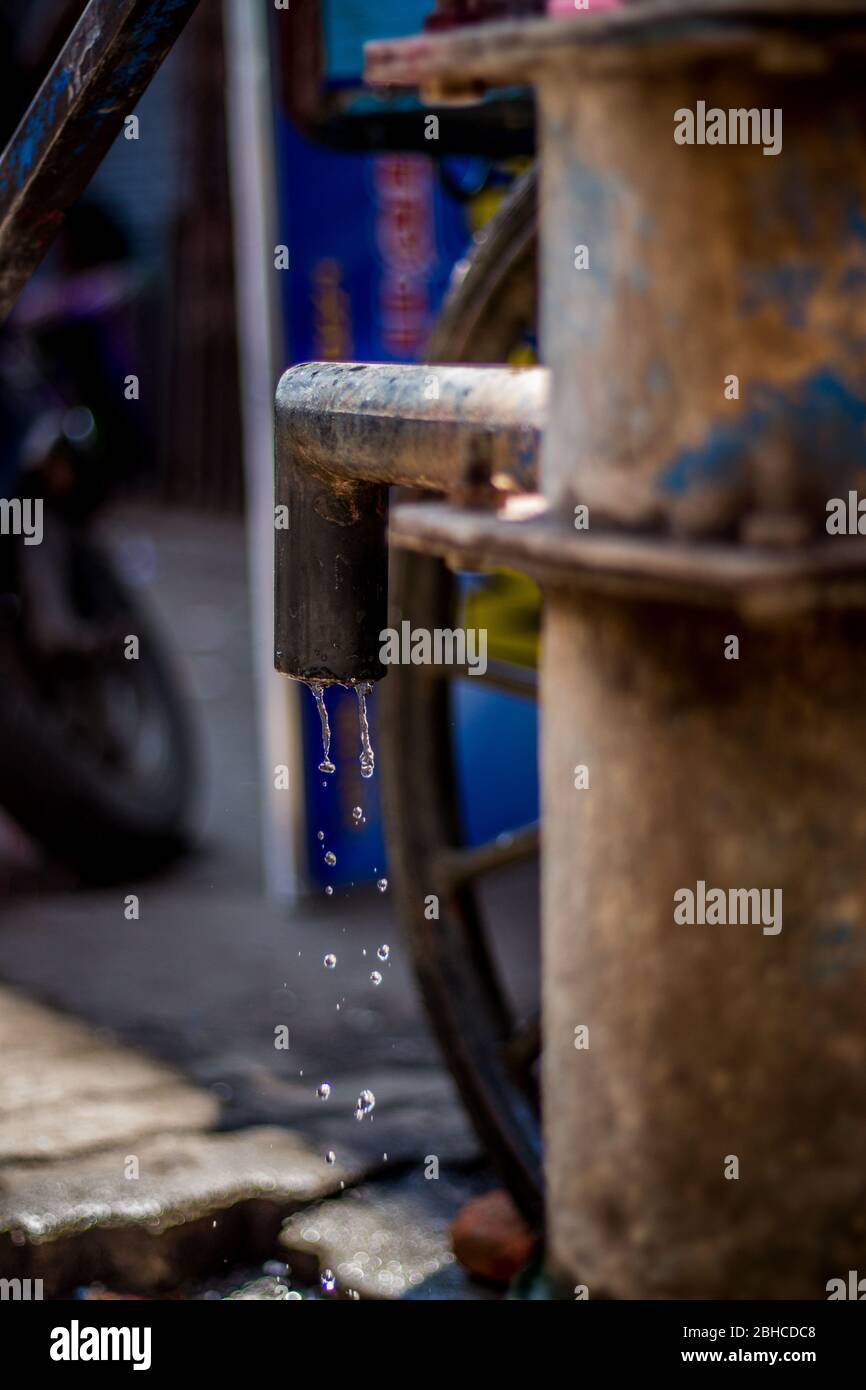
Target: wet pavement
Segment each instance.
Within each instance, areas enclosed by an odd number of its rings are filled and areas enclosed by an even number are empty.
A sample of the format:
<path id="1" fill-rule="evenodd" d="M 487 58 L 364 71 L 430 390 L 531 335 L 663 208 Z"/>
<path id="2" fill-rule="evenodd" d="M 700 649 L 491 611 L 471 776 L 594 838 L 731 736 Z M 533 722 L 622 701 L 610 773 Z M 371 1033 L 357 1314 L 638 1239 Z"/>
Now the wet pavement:
<path id="1" fill-rule="evenodd" d="M 447 1224 L 465 1198 L 493 1184 L 423 1017 L 386 895 L 358 889 L 291 909 L 266 899 L 260 883 L 256 743 L 243 532 L 238 523 L 132 512 L 116 521 L 112 533 L 128 572 L 139 575 L 174 642 L 189 688 L 207 770 L 199 849 L 166 877 L 99 891 L 79 891 L 52 867 L 33 864 L 13 832 L 3 836 L 6 891 L 0 913 L 0 978 L 23 995 L 90 1025 L 101 1044 L 133 1049 L 178 1069 L 213 1106 L 216 1129 L 285 1126 L 301 1138 L 308 1163 L 320 1164 L 325 1191 L 336 1169 L 325 1159 L 330 1150 L 352 1181 L 374 1174 L 362 1199 L 342 1200 L 326 1228 L 331 1260 L 351 1264 L 353 1239 L 345 1214 L 356 1209 L 360 1233 L 386 1229 L 393 1244 L 410 1222 L 418 1250 L 402 1295 L 464 1297 L 470 1281 L 445 1258 Z M 140 920 L 125 920 L 124 897 L 132 891 L 140 896 Z M 373 1092 L 376 1106 L 359 1121 L 354 1112 L 361 1091 Z M 366 1271 L 362 1296 L 395 1296 L 377 1285 L 375 1272 Z M 425 1294 L 427 1265 L 439 1259 L 437 1292 Z M 441 1184 L 423 1179 L 425 1159 L 438 1158 Z M 275 1048 L 275 1028 L 289 1028 L 289 1050 Z M 386 941 L 392 949 L 384 965 L 375 954 Z M 328 951 L 339 958 L 335 970 L 323 968 Z M 384 976 L 378 987 L 369 980 L 373 964 Z M 327 1101 L 316 1094 L 323 1081 L 332 1087 Z"/>

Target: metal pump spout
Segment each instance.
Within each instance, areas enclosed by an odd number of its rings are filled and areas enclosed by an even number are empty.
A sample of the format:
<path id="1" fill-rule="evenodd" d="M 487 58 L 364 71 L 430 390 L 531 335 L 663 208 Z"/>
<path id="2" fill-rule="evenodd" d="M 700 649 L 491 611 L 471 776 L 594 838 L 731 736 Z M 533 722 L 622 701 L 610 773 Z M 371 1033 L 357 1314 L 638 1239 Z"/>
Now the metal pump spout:
<path id="1" fill-rule="evenodd" d="M 378 681 L 387 673 L 379 657 L 387 616 L 389 486 L 395 485 L 494 503 L 498 495 L 533 490 L 547 395 L 547 372 L 541 368 L 521 368 L 313 363 L 292 367 L 281 379 L 276 398 L 276 527 L 275 663 L 277 670 L 298 680 L 349 685 Z"/>

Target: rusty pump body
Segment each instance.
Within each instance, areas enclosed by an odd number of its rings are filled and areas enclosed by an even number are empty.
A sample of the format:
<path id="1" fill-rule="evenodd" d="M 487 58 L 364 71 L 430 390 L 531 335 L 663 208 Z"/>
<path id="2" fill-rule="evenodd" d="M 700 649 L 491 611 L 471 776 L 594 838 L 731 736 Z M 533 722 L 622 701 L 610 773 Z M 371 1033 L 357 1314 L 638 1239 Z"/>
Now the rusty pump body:
<path id="1" fill-rule="evenodd" d="M 461 437 L 459 392 L 441 427 L 456 444 L 453 474 L 417 461 L 409 471 L 458 501 L 399 505 L 391 522 L 391 540 L 475 565 L 506 564 L 535 574 L 546 589 L 541 672 L 544 1104 L 548 1271 L 557 1282 L 611 1298 L 826 1298 L 826 1280 L 859 1265 L 866 1234 L 866 583 L 866 541 L 826 534 L 827 503 L 857 487 L 866 463 L 866 231 L 866 4 L 770 0 L 650 0 L 604 14 L 483 25 L 368 46 L 368 74 L 373 81 L 463 91 L 529 79 L 537 86 L 541 132 L 542 342 L 551 384 L 534 515 L 525 521 L 461 496 L 460 465 L 479 420 Z M 378 550 L 390 447 L 420 408 L 422 380 L 406 374 L 399 420 L 361 409 L 360 426 L 374 428 L 386 466 L 329 517 L 330 497 L 356 485 L 352 455 L 370 459 L 332 398 L 315 430 L 330 444 L 328 494 L 300 452 L 277 467 L 301 524 L 278 540 L 278 607 L 286 608 L 311 514 L 323 539 L 305 600 L 336 606 L 362 586 L 369 553 L 350 548 L 356 579 L 338 574 L 337 534 L 372 524 L 351 509 L 375 501 Z M 782 930 L 676 922 L 676 894 L 698 884 L 782 892 Z M 309 640 L 281 665 L 295 675 L 316 664 L 337 680 L 371 674 L 366 597 L 330 614 L 334 660 Z M 780 110 L 783 146 L 769 156 L 760 143 L 678 143 L 678 111 Z M 292 374 L 281 384 L 280 418 L 295 408 Z M 588 507 L 589 530 L 574 530 L 575 507 Z M 382 563 L 375 564 L 375 612 L 381 610 Z M 589 786 L 576 790 L 575 766 L 587 768 Z M 725 659 L 730 637 L 738 638 L 739 660 Z"/>

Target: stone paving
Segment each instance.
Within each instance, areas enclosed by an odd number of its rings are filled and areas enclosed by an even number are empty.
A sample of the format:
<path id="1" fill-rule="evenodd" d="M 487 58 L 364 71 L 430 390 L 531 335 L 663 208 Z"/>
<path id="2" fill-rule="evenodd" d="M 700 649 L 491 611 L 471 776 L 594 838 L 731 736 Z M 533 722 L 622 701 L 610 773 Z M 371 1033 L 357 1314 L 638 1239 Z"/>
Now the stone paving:
<path id="1" fill-rule="evenodd" d="M 82 1024 L 36 1004 L 5 988 L 0 991 L 0 1164 L 73 1157 L 109 1145 L 127 1145 L 150 1134 L 213 1127 L 220 1109 L 215 1097 L 191 1085 L 170 1068 L 108 1042 Z M 5 1166 L 3 1196 L 8 1189 Z"/>
<path id="2" fill-rule="evenodd" d="M 12 884 L 0 907 L 0 1113 L 0 1277 L 43 1277 L 54 1293 L 97 1279 L 143 1294 L 219 1273 L 232 1263 L 274 1258 L 280 1221 L 309 1204 L 340 1192 L 327 1219 L 329 1258 L 363 1249 L 372 1224 L 392 1245 L 406 1239 L 407 1295 L 465 1297 L 476 1291 L 447 1258 L 445 1231 L 462 1200 L 493 1181 L 479 1169 L 478 1148 L 423 1017 L 386 898 L 372 891 L 288 910 L 264 897 L 259 881 L 253 702 L 242 532 L 232 523 L 138 515 L 124 519 L 124 551 L 144 558 L 151 597 L 174 635 L 184 664 L 209 771 L 200 851 L 163 879 L 96 892 L 76 890 L 51 868 L 4 866 L 0 883 Z M 383 940 L 393 947 L 383 982 L 375 991 L 369 983 L 369 958 Z M 375 1092 L 375 1111 L 359 1123 L 353 1113 L 361 1089 Z M 140 895 L 140 921 L 125 921 L 122 900 L 128 891 Z M 440 1161 L 443 1183 L 423 1181 L 424 1159 L 433 1153 Z M 395 1296 L 371 1276 L 362 1281 L 364 1296 Z M 290 1050 L 274 1050 L 274 1027 L 289 1026 Z M 433 1285 L 409 1278 L 441 1259 Z M 322 969 L 328 949 L 339 953 L 339 971 Z M 333 1087 L 326 1103 L 315 1094 L 323 1079 Z M 367 1178 L 361 1199 L 344 1194 Z M 345 1224 L 351 1212 L 357 1215 L 358 1239 Z M 191 633 L 210 633 L 202 652 Z M 137 1160 L 139 1177 L 127 1177 L 130 1158 Z"/>
<path id="3" fill-rule="evenodd" d="M 469 1281 L 456 1261 L 450 1237 L 450 1226 L 454 1213 L 473 1191 L 473 1184 L 466 1175 L 429 1180 L 417 1169 L 399 1180 L 347 1190 L 338 1200 L 322 1201 L 288 1218 L 279 1239 L 294 1274 L 325 1281 L 325 1286 L 341 1296 L 387 1300 L 487 1299 L 495 1296 L 490 1286 Z"/>

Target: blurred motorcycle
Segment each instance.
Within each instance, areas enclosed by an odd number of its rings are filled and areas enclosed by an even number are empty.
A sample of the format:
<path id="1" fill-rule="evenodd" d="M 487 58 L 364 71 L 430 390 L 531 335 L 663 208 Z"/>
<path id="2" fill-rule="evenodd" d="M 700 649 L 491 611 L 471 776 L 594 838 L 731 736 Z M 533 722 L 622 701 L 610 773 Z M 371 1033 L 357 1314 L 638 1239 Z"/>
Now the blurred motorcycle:
<path id="1" fill-rule="evenodd" d="M 133 274 L 122 258 L 110 259 L 37 279 L 0 338 L 0 531 L 0 631 L 0 805 L 38 842 L 92 883 L 123 880 L 160 867 L 185 848 L 196 775 L 194 753 L 184 701 L 160 637 L 109 552 L 95 538 L 95 522 L 113 487 L 143 443 L 137 431 L 123 422 L 123 379 L 118 380 L 118 341 L 135 288 Z M 94 247 L 107 230 L 93 211 L 83 213 L 82 244 Z"/>

